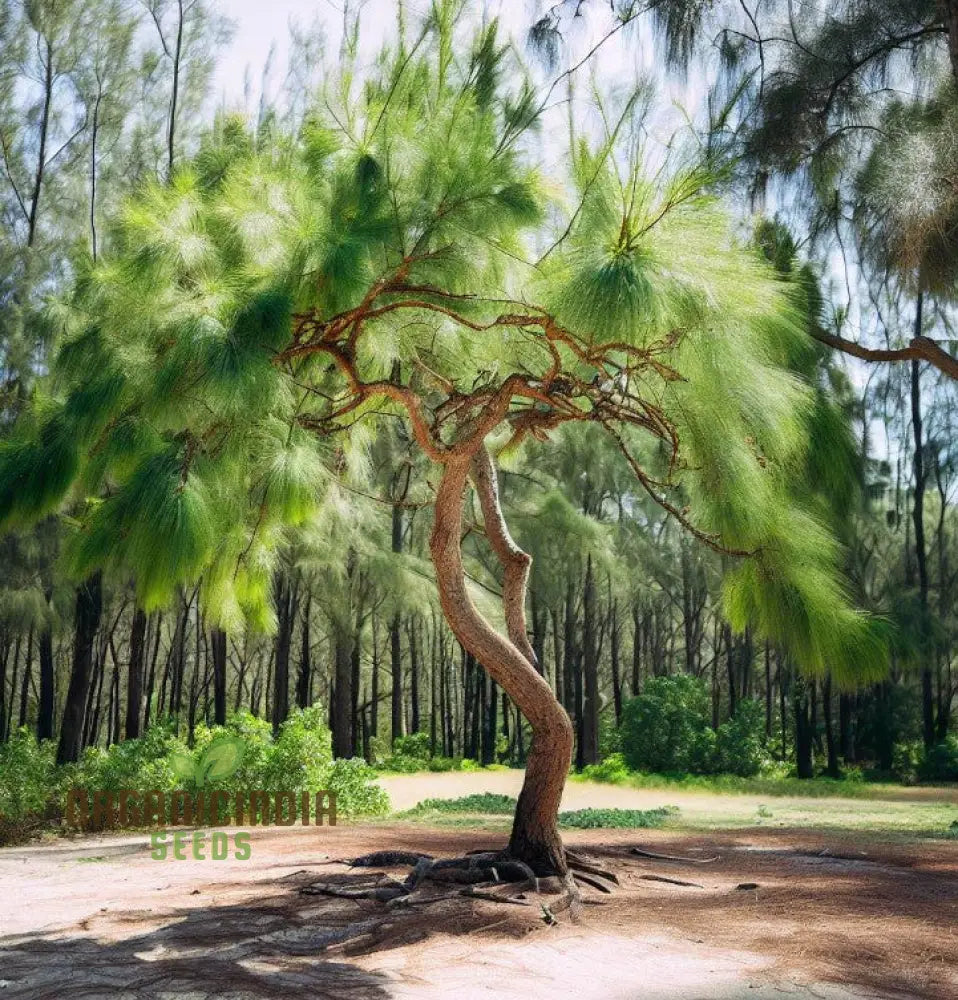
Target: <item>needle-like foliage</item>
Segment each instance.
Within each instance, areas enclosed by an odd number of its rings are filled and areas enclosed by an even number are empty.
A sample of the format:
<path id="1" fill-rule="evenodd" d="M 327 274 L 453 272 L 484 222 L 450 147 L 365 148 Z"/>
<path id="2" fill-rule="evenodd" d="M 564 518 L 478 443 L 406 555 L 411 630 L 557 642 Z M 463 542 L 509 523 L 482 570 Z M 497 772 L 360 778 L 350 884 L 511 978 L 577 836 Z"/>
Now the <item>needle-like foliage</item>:
<path id="1" fill-rule="evenodd" d="M 426 456 L 441 465 L 502 430 L 513 449 L 571 423 L 605 434 L 634 478 L 636 495 L 659 502 L 678 523 L 737 562 L 728 583 L 729 615 L 790 648 L 804 668 L 849 680 L 881 670 L 882 654 L 873 624 L 852 608 L 840 584 L 838 547 L 810 497 L 795 487 L 807 464 L 815 393 L 800 371 L 807 340 L 804 296 L 739 239 L 699 166 L 662 170 L 651 178 L 636 161 L 625 184 L 612 169 L 609 150 L 576 149 L 570 179 L 543 177 L 534 154 L 531 91 L 491 23 L 474 38 L 464 38 L 460 4 L 438 1 L 414 42 L 385 51 L 367 80 L 348 72 L 327 87 L 302 132 L 259 150 L 251 140 L 210 147 L 168 185 L 148 185 L 115 220 L 111 251 L 81 276 L 72 300 L 56 308 L 66 338 L 48 399 L 0 452 L 0 519 L 9 525 L 70 504 L 78 525 L 71 554 L 77 574 L 108 565 L 134 574 L 145 607 L 165 604 L 179 585 L 202 578 L 208 616 L 232 628 L 264 622 L 273 555 L 292 529 L 324 516 L 326 484 L 361 470 L 376 423 L 403 418 Z M 547 243 L 548 190 L 574 205 L 552 254 L 533 265 L 532 248 Z"/>

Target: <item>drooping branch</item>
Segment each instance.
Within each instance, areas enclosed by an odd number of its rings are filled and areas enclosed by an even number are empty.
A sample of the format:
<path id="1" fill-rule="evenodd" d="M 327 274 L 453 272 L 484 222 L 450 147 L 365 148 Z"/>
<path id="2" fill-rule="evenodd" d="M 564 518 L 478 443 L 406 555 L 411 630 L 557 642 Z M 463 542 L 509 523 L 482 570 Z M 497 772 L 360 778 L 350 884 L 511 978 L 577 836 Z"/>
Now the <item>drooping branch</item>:
<path id="1" fill-rule="evenodd" d="M 654 482 L 631 453 L 618 431 L 608 421 L 602 420 L 603 426 L 613 439 L 639 482 L 654 502 L 674 517 L 687 531 L 714 551 L 720 554 L 739 557 L 746 557 L 755 555 L 754 551 L 726 547 L 719 541 L 717 536 L 706 533 L 691 523 L 684 510 L 681 510 L 656 491 Z"/>

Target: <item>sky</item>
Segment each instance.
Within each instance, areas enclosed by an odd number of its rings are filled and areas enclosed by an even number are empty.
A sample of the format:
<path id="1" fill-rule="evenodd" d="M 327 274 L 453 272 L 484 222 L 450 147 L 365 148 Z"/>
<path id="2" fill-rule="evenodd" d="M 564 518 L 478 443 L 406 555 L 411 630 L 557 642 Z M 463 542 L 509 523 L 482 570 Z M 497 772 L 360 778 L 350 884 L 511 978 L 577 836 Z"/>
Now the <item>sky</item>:
<path id="1" fill-rule="evenodd" d="M 244 88 L 248 74 L 252 83 L 254 98 L 258 99 L 261 70 L 274 46 L 274 82 L 282 79 L 287 61 L 291 21 L 303 29 L 318 22 L 322 25 L 328 37 L 327 52 L 336 53 L 342 34 L 343 0 L 220 0 L 218 8 L 234 22 L 233 40 L 219 56 L 212 90 L 215 101 L 231 107 L 244 104 Z M 603 46 L 601 58 L 595 62 L 599 73 L 612 79 L 630 80 L 651 69 L 654 62 L 650 44 L 637 44 L 634 34 L 629 39 L 617 38 Z M 544 5 L 533 0 L 486 0 L 474 6 L 490 17 L 498 17 L 503 28 L 521 41 Z M 377 50 L 385 34 L 392 32 L 396 18 L 396 0 L 362 0 L 363 51 L 372 56 Z M 569 40 L 572 50 L 585 52 L 609 27 L 608 10 L 603 3 L 588 6 L 588 13 L 575 21 Z M 429 0 L 405 0 L 407 19 L 414 21 L 417 13 L 429 8 Z M 360 0 L 349 0 L 352 10 Z"/>

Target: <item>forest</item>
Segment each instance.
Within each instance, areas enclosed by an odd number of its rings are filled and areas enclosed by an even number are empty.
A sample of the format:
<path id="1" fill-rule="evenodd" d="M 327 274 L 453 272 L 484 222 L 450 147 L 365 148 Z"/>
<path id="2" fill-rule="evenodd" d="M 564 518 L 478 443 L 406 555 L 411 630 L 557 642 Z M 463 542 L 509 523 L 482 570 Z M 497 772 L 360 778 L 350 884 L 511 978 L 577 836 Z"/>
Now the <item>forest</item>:
<path id="1" fill-rule="evenodd" d="M 377 771 L 526 768 L 510 850 L 536 869 L 565 871 L 554 820 L 568 768 L 601 778 L 635 772 L 896 781 L 958 781 L 956 576 L 955 335 L 958 7 L 933 0 L 793 4 L 767 0 L 563 1 L 508 15 L 463 0 L 344 6 L 331 22 L 291 28 L 286 73 L 252 66 L 243 108 L 215 99 L 213 78 L 234 26 L 213 0 L 6 0 L 0 7 L 0 341 L 2 348 L 0 671 L 0 812 L 12 839 L 45 814 L 64 768 L 121 769 L 235 725 L 278 748 L 306 729 L 367 790 Z M 381 42 L 366 39 L 370 11 L 387 23 Z M 612 50 L 620 70 L 613 81 L 596 66 Z"/>

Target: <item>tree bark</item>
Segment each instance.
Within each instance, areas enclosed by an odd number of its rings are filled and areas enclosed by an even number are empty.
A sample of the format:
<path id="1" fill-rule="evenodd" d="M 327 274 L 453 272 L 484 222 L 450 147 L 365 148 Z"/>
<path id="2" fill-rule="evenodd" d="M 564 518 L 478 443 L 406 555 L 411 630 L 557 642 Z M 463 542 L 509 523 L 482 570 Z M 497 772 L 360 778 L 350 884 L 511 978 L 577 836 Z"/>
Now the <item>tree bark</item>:
<path id="1" fill-rule="evenodd" d="M 931 660 L 932 652 L 928 634 L 928 594 L 929 586 L 925 537 L 924 512 L 925 476 L 919 360 L 915 359 L 911 363 L 911 376 L 910 383 L 912 420 L 914 444 L 914 475 L 915 479 L 913 509 L 913 520 L 915 535 L 915 548 L 919 587 L 920 619 L 919 623 L 920 639 L 923 736 L 926 747 L 931 747 L 935 741 L 935 712 Z M 915 331 L 918 336 L 922 328 L 923 297 L 919 294 L 916 305 Z"/>
<path id="2" fill-rule="evenodd" d="M 958 83 L 958 0 L 939 0 L 941 14 L 947 34 L 950 64 L 953 78 Z"/>
<path id="3" fill-rule="evenodd" d="M 210 648 L 212 663 L 214 698 L 214 723 L 219 726 L 224 726 L 226 722 L 227 698 L 227 634 L 222 628 L 213 628 L 210 634 Z"/>
<path id="4" fill-rule="evenodd" d="M 57 754 L 57 764 L 77 762 L 82 746 L 84 711 L 89 692 L 93 661 L 93 648 L 102 613 L 102 573 L 98 571 L 77 587 L 75 610 L 75 627 L 73 659 Z"/>
<path id="5" fill-rule="evenodd" d="M 591 558 L 589 555 L 587 562 L 583 600 L 583 655 L 584 689 L 581 762 L 583 766 L 597 763 L 599 759 L 599 711 L 598 654 L 596 632 L 596 590 Z"/>
<path id="6" fill-rule="evenodd" d="M 332 744 L 333 756 L 337 758 L 349 758 L 353 752 L 352 717 L 352 692 L 353 670 L 352 658 L 353 646 L 353 634 L 350 625 L 345 622 L 335 622 L 334 627 L 334 683 L 332 699 Z"/>
<path id="7" fill-rule="evenodd" d="M 273 675 L 271 718 L 274 736 L 278 734 L 280 727 L 287 717 L 289 710 L 289 662 L 296 601 L 294 588 L 285 573 L 277 573 L 274 590 L 278 624 L 275 652 L 275 663 Z"/>
<path id="8" fill-rule="evenodd" d="M 457 640 L 482 664 L 531 724 L 533 735 L 523 787 L 519 795 L 508 852 L 528 864 L 538 875 L 566 874 L 567 865 L 557 825 L 558 808 L 572 755 L 573 732 L 569 718 L 534 665 L 525 629 L 525 590 L 531 559 L 511 539 L 499 506 L 497 481 L 491 459 L 483 446 L 476 457 L 474 476 L 488 538 L 504 570 L 503 600 L 509 638 L 502 637 L 478 612 L 467 590 L 461 550 L 463 498 L 472 463 L 469 456 L 449 457 L 444 467 L 435 502 L 435 519 L 430 545 L 442 610 Z"/>
<path id="9" fill-rule="evenodd" d="M 827 773 L 829 777 L 836 778 L 840 777 L 840 770 L 838 758 L 838 748 L 833 721 L 832 690 L 831 677 L 827 674 L 823 686 L 822 704 L 825 728 L 827 759 Z"/>
<path id="10" fill-rule="evenodd" d="M 52 739 L 54 734 L 55 696 L 55 671 L 52 629 L 48 626 L 44 626 L 41 631 L 39 639 L 40 683 L 37 729 L 38 740 Z"/>
<path id="11" fill-rule="evenodd" d="M 26 726 L 29 688 L 32 678 L 32 668 L 34 637 L 34 628 L 31 624 L 29 629 L 24 672 L 21 684 L 18 723 L 20 727 Z"/>
<path id="12" fill-rule="evenodd" d="M 801 678 L 796 678 L 793 687 L 793 704 L 795 716 L 795 733 L 797 774 L 800 779 L 810 779 L 814 776 L 813 763 L 813 726 L 810 714 L 810 706 L 807 686 Z"/>
<path id="13" fill-rule="evenodd" d="M 147 618 L 145 612 L 137 606 L 134 610 L 130 634 L 127 698 L 125 722 L 125 732 L 127 740 L 137 738 L 140 734 L 140 720 L 142 709 L 144 673 L 146 648 L 146 634 Z"/>
<path id="14" fill-rule="evenodd" d="M 298 708 L 305 709 L 310 705 L 310 693 L 312 685 L 312 679 L 310 623 L 311 597 L 308 592 L 303 613 L 301 627 L 301 637 L 300 660 L 296 689 L 296 700 Z M 375 735 L 376 706 L 375 701 L 377 696 L 374 683 L 373 704 L 372 708 L 373 718 L 373 734 Z"/>

